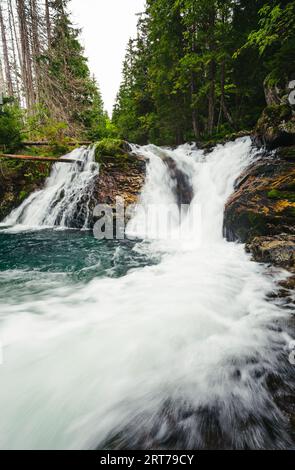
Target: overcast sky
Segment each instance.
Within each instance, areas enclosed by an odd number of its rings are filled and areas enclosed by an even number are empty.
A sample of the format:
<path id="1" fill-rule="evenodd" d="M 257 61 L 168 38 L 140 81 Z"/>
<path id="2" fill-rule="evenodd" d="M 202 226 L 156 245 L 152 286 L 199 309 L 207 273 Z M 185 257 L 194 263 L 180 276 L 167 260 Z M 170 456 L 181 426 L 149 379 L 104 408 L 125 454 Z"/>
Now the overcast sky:
<path id="1" fill-rule="evenodd" d="M 125 54 L 126 47 L 129 37 L 134 36 L 136 32 L 136 28 L 137 18 L 135 14 L 144 11 L 145 0 L 71 0 L 70 7 L 74 24 L 82 28 L 82 32 L 81 41 L 85 48 L 85 53 L 89 60 L 89 64 L 91 71 L 96 77 L 100 85 L 105 107 L 110 114 L 111 114 L 116 95 L 121 81 L 122 62 Z"/>

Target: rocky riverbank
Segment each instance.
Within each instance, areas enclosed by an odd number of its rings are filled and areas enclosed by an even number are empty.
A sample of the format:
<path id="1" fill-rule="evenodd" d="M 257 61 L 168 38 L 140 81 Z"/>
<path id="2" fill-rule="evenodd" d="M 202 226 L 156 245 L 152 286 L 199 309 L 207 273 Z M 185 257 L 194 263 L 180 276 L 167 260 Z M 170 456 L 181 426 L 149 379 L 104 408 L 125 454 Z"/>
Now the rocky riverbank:
<path id="1" fill-rule="evenodd" d="M 228 201 L 225 209 L 224 226 L 224 232 L 227 239 L 232 241 L 237 240 L 246 244 L 246 250 L 252 254 L 254 260 L 282 267 L 295 274 L 295 136 L 295 119 L 290 108 L 286 105 L 267 107 L 258 123 L 252 138 L 254 145 L 262 149 L 261 157 L 244 172 L 236 183 L 235 191 Z M 287 283 L 287 287 L 294 288 L 295 280 L 292 276 Z"/>

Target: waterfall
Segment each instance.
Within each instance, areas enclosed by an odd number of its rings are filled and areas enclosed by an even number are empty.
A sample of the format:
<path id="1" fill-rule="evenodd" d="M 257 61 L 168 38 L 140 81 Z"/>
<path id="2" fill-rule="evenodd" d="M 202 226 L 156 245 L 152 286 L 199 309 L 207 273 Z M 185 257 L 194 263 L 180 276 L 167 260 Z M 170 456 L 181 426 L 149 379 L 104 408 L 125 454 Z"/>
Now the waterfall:
<path id="1" fill-rule="evenodd" d="M 140 203 L 134 215 L 127 228 L 127 233 L 134 237 L 157 240 L 163 239 L 165 249 L 168 242 L 174 239 L 183 246 L 185 242 L 194 245 L 222 241 L 224 205 L 234 188 L 234 183 L 243 170 L 256 158 L 257 152 L 251 150 L 251 138 L 243 138 L 223 146 L 218 146 L 206 156 L 203 151 L 196 149 L 194 145 L 185 144 L 174 150 L 159 148 L 153 145 L 142 147 L 133 146 L 133 152 L 146 158 L 148 163 L 146 183 L 141 194 Z M 186 180 L 186 184 L 192 188 L 193 196 L 190 205 L 185 207 L 181 218 L 177 202 L 177 191 L 176 180 L 171 177 L 171 171 L 167 163 L 168 159 L 174 161 L 177 168 Z"/>
<path id="2" fill-rule="evenodd" d="M 13 226 L 14 230 L 35 229 L 47 227 L 76 228 L 88 229 L 89 225 L 89 219 L 91 215 L 90 209 L 92 200 L 93 186 L 99 172 L 99 165 L 95 163 L 94 148 L 78 148 L 63 158 L 77 160 L 77 162 L 69 164 L 61 163 L 56 163 L 53 167 L 50 175 L 45 184 L 44 188 L 33 193 L 3 221 L 2 225 L 9 226 Z"/>
<path id="3" fill-rule="evenodd" d="M 0 372 L 0 444 L 2 449 L 85 449 L 89 448 L 146 449 L 195 449 L 218 448 L 243 449 L 278 449 L 291 447 L 287 418 L 279 409 L 273 396 L 276 385 L 289 380 L 291 367 L 285 353 L 289 338 L 285 328 L 289 312 L 268 299 L 268 294 L 277 291 L 277 281 L 285 277 L 284 273 L 253 262 L 240 244 L 226 242 L 222 235 L 224 206 L 241 172 L 258 156 L 252 151 L 250 139 L 244 138 L 216 148 L 207 154 L 188 144 L 173 150 L 153 146 L 133 147 L 133 151 L 148 158 L 147 177 L 140 199 L 126 230 L 131 238 L 138 237 L 133 243 L 114 242 L 113 260 L 118 261 L 127 251 L 129 260 L 141 253 L 160 256 L 159 264 L 132 264 L 128 273 L 115 278 L 106 270 L 101 275 L 101 266 L 89 282 L 66 282 L 62 276 L 56 280 L 56 273 L 6 272 L 5 279 L 12 277 L 19 286 L 21 276 L 38 276 L 38 288 L 34 294 L 31 278 L 15 293 L 10 302 L 0 298 L 1 330 L 4 364 Z M 56 167 L 44 190 L 33 195 L 9 219 L 10 223 L 43 224 L 54 225 L 60 217 L 60 225 L 66 225 L 70 214 L 59 197 L 63 189 L 69 202 L 77 201 L 82 183 L 88 182 L 97 172 L 90 157 L 84 171 L 73 165 L 69 177 L 65 174 L 69 167 Z M 191 201 L 181 221 L 178 216 L 177 180 L 166 160 L 172 161 L 192 190 Z M 95 251 L 102 250 L 102 263 L 111 242 L 96 242 Z M 89 256 L 79 243 L 79 255 L 84 262 Z M 169 219 L 168 233 L 162 222 L 168 215 Z M 54 263 L 55 254 L 50 252 L 50 262 Z M 147 223 L 143 214 L 150 212 Z M 196 220 L 190 225 L 191 213 Z"/>

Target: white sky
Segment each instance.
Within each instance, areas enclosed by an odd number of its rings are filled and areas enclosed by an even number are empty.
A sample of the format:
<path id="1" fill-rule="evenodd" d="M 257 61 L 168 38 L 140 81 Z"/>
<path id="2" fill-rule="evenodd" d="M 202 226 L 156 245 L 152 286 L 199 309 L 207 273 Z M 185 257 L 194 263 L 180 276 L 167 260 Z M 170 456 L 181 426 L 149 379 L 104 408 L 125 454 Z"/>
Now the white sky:
<path id="1" fill-rule="evenodd" d="M 81 42 L 85 48 L 85 54 L 88 58 L 91 72 L 95 75 L 99 83 L 105 107 L 110 114 L 111 114 L 116 95 L 118 91 L 121 80 L 122 63 L 124 58 L 126 48 L 129 37 L 134 37 L 136 31 L 137 17 L 135 14 L 144 11 L 145 0 L 72 0 L 69 5 L 69 9 L 72 13 L 72 18 L 75 25 L 82 28 Z"/>

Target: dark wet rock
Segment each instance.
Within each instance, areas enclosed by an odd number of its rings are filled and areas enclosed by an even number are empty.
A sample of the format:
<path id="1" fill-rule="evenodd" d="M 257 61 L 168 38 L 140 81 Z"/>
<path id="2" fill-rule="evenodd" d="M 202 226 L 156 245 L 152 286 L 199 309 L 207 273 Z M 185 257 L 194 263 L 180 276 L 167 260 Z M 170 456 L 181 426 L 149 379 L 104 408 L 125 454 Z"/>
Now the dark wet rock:
<path id="1" fill-rule="evenodd" d="M 289 419 L 289 407 L 286 407 L 287 411 L 283 414 L 279 412 L 274 403 L 269 402 L 267 408 L 250 412 L 237 397 L 235 405 L 229 410 L 224 410 L 224 403 L 217 400 L 209 405 L 195 407 L 189 403 L 167 400 L 158 412 L 152 415 L 143 413 L 138 415 L 128 424 L 110 434 L 105 441 L 101 442 L 97 448 L 107 450 L 159 450 L 163 451 L 172 450 L 226 450 L 272 449 L 289 448 L 293 445 L 291 431 L 288 425 Z M 272 425 L 275 419 L 276 426 Z"/>
<path id="2" fill-rule="evenodd" d="M 264 237 L 256 237 L 250 242 L 246 246 L 246 250 L 252 253 L 256 261 L 268 262 L 269 263 L 286 268 L 286 267 L 295 269 L 295 235 L 285 234 L 272 236 Z"/>
<path id="3" fill-rule="evenodd" d="M 171 178 L 175 181 L 175 194 L 179 205 L 186 204 L 190 204 L 193 198 L 193 189 L 189 180 L 189 176 L 182 171 L 182 170 L 177 167 L 176 163 L 173 159 L 169 157 L 163 158 L 164 163 L 168 166 Z"/>
<path id="4" fill-rule="evenodd" d="M 119 197 L 124 200 L 125 209 L 129 206 L 137 203 L 144 183 L 146 168 L 146 164 L 145 160 L 135 155 L 127 154 L 122 157 L 122 155 L 115 157 L 103 157 L 101 158 L 99 175 L 96 181 L 93 194 L 95 200 L 97 204 L 107 204 L 111 206 L 115 209 L 116 205 L 116 198 Z"/>

